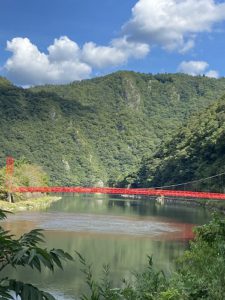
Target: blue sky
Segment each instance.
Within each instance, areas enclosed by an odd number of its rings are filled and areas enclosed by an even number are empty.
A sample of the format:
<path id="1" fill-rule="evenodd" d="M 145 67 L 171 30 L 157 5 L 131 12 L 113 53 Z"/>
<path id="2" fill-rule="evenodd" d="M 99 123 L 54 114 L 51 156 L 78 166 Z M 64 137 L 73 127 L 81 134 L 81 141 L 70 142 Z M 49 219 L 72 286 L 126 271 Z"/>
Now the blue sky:
<path id="1" fill-rule="evenodd" d="M 224 63 L 225 35 L 225 1 L 205 0 L 41 0 L 37 1 L 29 0 L 1 0 L 0 21 L 0 74 L 12 80 L 15 84 L 23 86 L 50 83 L 65 83 L 105 74 L 119 70 L 131 70 L 148 73 L 175 72 L 179 71 L 193 75 L 204 74 L 210 77 L 216 77 L 225 76 Z"/>

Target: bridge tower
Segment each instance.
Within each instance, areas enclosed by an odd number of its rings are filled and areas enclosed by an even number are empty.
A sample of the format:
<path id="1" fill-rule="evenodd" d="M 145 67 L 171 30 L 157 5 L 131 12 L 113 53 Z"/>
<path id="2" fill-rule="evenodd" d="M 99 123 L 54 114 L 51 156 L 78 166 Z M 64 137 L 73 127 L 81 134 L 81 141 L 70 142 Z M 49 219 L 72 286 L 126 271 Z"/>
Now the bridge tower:
<path id="1" fill-rule="evenodd" d="M 6 189 L 8 196 L 8 200 L 10 203 L 14 202 L 13 199 L 12 190 L 13 186 L 13 182 L 14 164 L 14 158 L 10 156 L 6 158 L 6 177 L 5 181 Z"/>

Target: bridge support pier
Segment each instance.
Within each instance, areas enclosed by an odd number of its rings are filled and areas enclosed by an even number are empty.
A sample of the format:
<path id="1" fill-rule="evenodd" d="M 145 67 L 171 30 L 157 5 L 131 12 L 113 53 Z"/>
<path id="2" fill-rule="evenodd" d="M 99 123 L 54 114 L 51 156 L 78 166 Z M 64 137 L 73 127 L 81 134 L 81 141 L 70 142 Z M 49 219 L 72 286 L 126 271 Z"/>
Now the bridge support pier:
<path id="1" fill-rule="evenodd" d="M 162 194 L 162 196 L 159 196 L 156 198 L 156 202 L 161 205 L 164 205 L 165 203 L 165 198 Z"/>
<path id="2" fill-rule="evenodd" d="M 7 195 L 7 199 L 9 203 L 14 203 L 14 198 L 12 193 L 8 192 Z"/>

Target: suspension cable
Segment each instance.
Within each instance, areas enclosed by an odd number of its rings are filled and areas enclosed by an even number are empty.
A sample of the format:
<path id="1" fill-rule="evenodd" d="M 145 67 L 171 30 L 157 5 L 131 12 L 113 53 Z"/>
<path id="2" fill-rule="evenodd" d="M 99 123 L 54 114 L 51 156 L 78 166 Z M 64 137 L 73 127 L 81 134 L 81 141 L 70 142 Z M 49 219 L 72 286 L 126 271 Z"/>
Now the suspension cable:
<path id="1" fill-rule="evenodd" d="M 222 175 L 225 175 L 225 172 L 224 172 L 211 176 L 207 177 L 196 180 L 185 182 L 177 184 L 168 185 L 160 186 L 152 187 L 155 189 L 161 189 L 165 188 L 174 187 L 185 185 L 186 185 L 190 184 L 204 181 L 209 179 L 218 177 Z"/>

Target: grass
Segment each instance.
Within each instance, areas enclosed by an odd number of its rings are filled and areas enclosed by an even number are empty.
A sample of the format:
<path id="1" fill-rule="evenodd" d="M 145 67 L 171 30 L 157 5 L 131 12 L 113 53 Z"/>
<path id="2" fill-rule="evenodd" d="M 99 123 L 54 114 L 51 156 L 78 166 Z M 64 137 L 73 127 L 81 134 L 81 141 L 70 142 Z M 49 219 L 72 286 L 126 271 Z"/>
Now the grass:
<path id="1" fill-rule="evenodd" d="M 43 196 L 45 197 L 34 198 L 23 201 L 15 202 L 16 203 L 11 203 L 4 201 L 0 200 L 0 209 L 9 211 L 13 212 L 29 210 L 33 210 L 41 208 L 45 208 L 50 206 L 50 204 L 61 199 L 61 197 L 57 196 Z"/>

